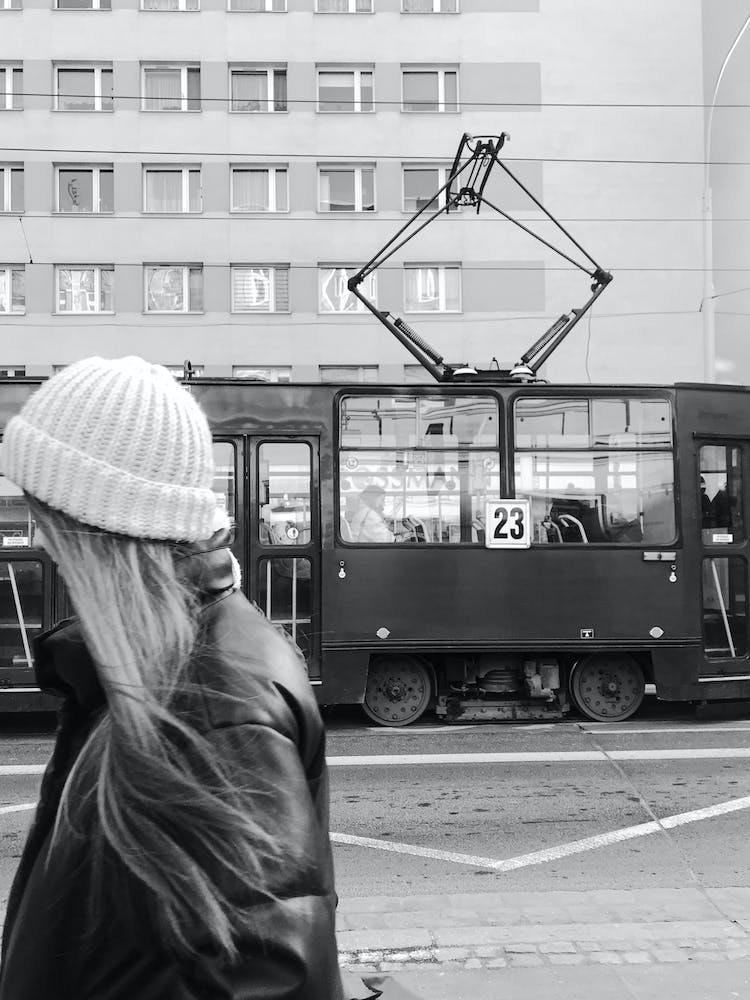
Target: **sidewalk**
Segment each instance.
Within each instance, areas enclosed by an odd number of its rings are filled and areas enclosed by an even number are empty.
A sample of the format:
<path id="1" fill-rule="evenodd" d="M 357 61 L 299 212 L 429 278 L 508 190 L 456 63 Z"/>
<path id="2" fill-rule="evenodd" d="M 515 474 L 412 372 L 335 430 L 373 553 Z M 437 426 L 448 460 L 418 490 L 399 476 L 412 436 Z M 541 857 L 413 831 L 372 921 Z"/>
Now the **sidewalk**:
<path id="1" fill-rule="evenodd" d="M 601 890 L 586 892 L 517 892 L 405 897 L 343 898 L 339 902 L 338 937 L 342 965 L 371 982 L 389 974 L 419 997 L 435 1000 L 658 1000 L 748 1000 L 750 996 L 750 888 L 691 889 Z"/>

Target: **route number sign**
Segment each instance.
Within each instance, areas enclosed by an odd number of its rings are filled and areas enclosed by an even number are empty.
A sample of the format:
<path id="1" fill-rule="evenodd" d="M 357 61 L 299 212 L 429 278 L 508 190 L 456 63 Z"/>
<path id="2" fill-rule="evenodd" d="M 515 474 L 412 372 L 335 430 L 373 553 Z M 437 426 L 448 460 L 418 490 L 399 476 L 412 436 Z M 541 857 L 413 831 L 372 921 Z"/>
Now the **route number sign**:
<path id="1" fill-rule="evenodd" d="M 486 516 L 485 545 L 489 548 L 529 548 L 531 541 L 530 504 L 529 499 L 499 499 L 486 501 Z"/>

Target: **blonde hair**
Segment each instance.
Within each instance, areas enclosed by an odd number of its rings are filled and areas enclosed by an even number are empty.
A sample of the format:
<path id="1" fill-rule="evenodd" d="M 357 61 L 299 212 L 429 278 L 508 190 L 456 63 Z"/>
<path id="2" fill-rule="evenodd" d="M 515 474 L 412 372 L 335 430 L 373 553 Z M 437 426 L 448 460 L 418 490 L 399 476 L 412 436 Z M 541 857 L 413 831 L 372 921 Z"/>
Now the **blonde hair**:
<path id="1" fill-rule="evenodd" d="M 201 654 L 196 594 L 177 573 L 174 544 L 125 537 L 86 526 L 30 497 L 30 505 L 43 533 L 44 544 L 63 575 L 107 702 L 64 787 L 54 835 L 56 844 L 67 835 L 84 837 L 92 870 L 90 905 L 96 922 L 106 923 L 107 899 L 111 899 L 112 857 L 125 885 L 145 887 L 145 900 L 169 946 L 176 952 L 194 953 L 196 940 L 230 959 L 237 955 L 236 940 L 253 901 L 270 893 L 263 880 L 263 859 L 275 856 L 273 841 L 254 818 L 248 806 L 247 788 L 232 775 L 234 765 L 190 723 L 187 695 L 193 687 L 189 667 Z"/>

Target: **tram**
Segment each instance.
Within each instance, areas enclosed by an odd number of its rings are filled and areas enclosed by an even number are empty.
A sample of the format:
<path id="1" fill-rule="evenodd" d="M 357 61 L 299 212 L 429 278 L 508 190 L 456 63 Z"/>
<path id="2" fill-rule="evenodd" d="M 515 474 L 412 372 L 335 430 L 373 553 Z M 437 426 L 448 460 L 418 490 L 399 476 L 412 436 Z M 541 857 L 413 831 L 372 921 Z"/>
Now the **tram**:
<path id="1" fill-rule="evenodd" d="M 483 207 L 487 173 L 497 164 L 505 137 L 463 137 L 447 184 L 349 282 L 350 290 L 426 369 L 424 385 L 279 384 L 196 377 L 186 362 L 184 384 L 204 409 L 212 429 L 217 473 L 213 491 L 233 524 L 232 544 L 247 596 L 300 646 L 318 699 L 324 705 L 359 704 L 378 725 L 401 726 L 417 721 L 428 708 L 447 721 L 557 719 L 574 707 L 590 719 L 619 722 L 637 712 L 649 683 L 660 699 L 686 702 L 750 699 L 748 632 L 748 527 L 750 523 L 750 393 L 746 387 L 707 385 L 549 385 L 538 371 L 612 279 L 585 251 L 592 294 L 583 306 L 560 316 L 508 372 L 448 363 L 407 324 L 371 303 L 362 292 L 365 277 L 427 223 L 417 217 L 432 206 L 433 218 L 457 205 Z M 33 637 L 71 612 L 64 587 L 46 553 L 35 545 L 34 524 L 23 495 L 0 476 L 0 712 L 51 709 L 56 703 L 34 686 Z M 0 379 L 0 431 L 39 383 L 31 378 Z"/>

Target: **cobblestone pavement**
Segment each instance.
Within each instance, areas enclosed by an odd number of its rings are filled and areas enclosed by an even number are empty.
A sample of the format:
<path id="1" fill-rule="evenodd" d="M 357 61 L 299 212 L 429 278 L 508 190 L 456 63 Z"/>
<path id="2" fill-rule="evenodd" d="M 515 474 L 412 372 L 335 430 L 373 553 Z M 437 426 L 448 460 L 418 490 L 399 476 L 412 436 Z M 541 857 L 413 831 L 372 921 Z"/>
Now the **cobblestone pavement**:
<path id="1" fill-rule="evenodd" d="M 442 967 L 471 970 L 490 969 L 661 965 L 683 963 L 724 963 L 750 958 L 750 888 L 618 890 L 618 891 L 498 893 L 470 895 L 391 897 L 340 900 L 338 930 L 341 965 L 363 974 Z"/>

